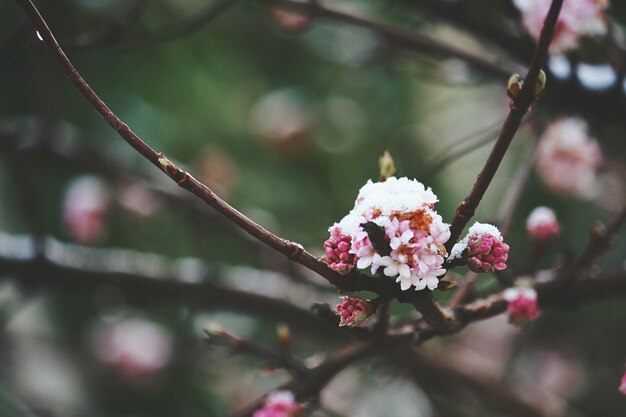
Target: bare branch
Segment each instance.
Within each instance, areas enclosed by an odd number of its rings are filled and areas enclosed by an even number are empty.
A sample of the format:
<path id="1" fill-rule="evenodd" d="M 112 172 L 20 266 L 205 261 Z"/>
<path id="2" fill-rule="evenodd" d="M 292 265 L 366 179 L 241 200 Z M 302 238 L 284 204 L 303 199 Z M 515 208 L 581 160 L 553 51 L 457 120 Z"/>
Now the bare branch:
<path id="1" fill-rule="evenodd" d="M 325 6 L 317 2 L 294 0 L 264 0 L 268 3 L 287 8 L 308 13 L 315 17 L 330 19 L 371 30 L 385 39 L 391 47 L 443 57 L 454 57 L 459 58 L 487 74 L 503 78 L 507 77 L 516 70 L 503 63 L 492 60 L 488 60 L 451 45 L 447 44 L 429 36 L 405 29 L 380 21 L 358 16 Z"/>
<path id="2" fill-rule="evenodd" d="M 222 329 L 216 330 L 208 329 L 204 331 L 208 336 L 208 343 L 211 345 L 224 345 L 236 353 L 241 353 L 256 357 L 272 365 L 286 370 L 292 373 L 294 377 L 303 377 L 311 371 L 303 364 L 285 352 L 280 352 L 260 345 L 250 340 L 243 339 L 235 336 Z"/>
<path id="3" fill-rule="evenodd" d="M 504 123 L 500 134 L 494 147 L 469 194 L 458 206 L 451 224 L 451 236 L 445 247 L 449 252 L 460 236 L 464 228 L 474 214 L 476 209 L 490 184 L 509 146 L 519 127 L 524 116 L 527 112 L 535 98 L 535 89 L 541 69 L 547 56 L 548 50 L 563 0 L 553 0 L 542 30 L 537 46 L 522 88 L 518 96 L 514 99 L 509 113 Z"/>
<path id="4" fill-rule="evenodd" d="M 335 285 L 342 287 L 347 280 L 342 276 L 329 268 L 315 257 L 306 251 L 299 245 L 276 236 L 248 218 L 224 201 L 210 189 L 174 164 L 162 153 L 157 152 L 140 138 L 120 119 L 111 110 L 84 80 L 63 51 L 46 23 L 31 0 L 15 0 L 30 17 L 44 41 L 67 75 L 91 105 L 116 132 L 132 147 L 155 166 L 162 170 L 181 187 L 194 194 L 249 234 L 291 259 L 316 272 Z"/>

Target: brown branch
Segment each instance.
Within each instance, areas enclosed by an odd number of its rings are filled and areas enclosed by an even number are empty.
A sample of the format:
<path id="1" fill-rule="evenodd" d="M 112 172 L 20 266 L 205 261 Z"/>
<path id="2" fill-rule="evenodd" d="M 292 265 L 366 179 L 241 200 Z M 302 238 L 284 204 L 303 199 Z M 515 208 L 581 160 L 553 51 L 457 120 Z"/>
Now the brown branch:
<path id="1" fill-rule="evenodd" d="M 211 3 L 194 13 L 187 15 L 171 26 L 154 33 L 150 33 L 145 35 L 141 38 L 130 41 L 116 47 L 125 50 L 139 48 L 158 43 L 162 43 L 172 41 L 181 37 L 189 35 L 195 32 L 224 13 L 235 4 L 237 0 L 213 0 Z"/>
<path id="2" fill-rule="evenodd" d="M 380 21 L 358 16 L 325 6 L 317 2 L 294 0 L 262 0 L 267 3 L 285 8 L 308 13 L 315 17 L 325 18 L 349 24 L 371 30 L 386 40 L 391 47 L 443 57 L 456 57 L 487 74 L 503 78 L 507 77 L 516 69 L 504 66 L 501 62 L 485 59 L 443 42 L 429 36 L 405 29 Z"/>
<path id="3" fill-rule="evenodd" d="M 517 97 L 513 100 L 510 111 L 504 123 L 500 134 L 494 147 L 469 194 L 458 206 L 451 224 L 451 236 L 446 245 L 446 249 L 450 251 L 459 238 L 464 228 L 474 214 L 476 209 L 490 184 L 509 146 L 519 127 L 524 116 L 527 112 L 535 98 L 535 89 L 541 69 L 547 56 L 548 50 L 563 0 L 553 0 L 549 11 L 546 17 L 540 37 L 522 88 Z"/>
<path id="4" fill-rule="evenodd" d="M 508 188 L 506 193 L 503 198 L 498 215 L 498 224 L 502 235 L 505 239 L 510 232 L 514 217 L 515 212 L 526 186 L 535 162 L 534 156 L 537 142 L 533 141 L 528 144 L 519 166 L 510 186 Z"/>
<path id="5" fill-rule="evenodd" d="M 136 135 L 122 120 L 118 118 L 97 94 L 92 90 L 73 65 L 59 45 L 51 31 L 32 1 L 28 0 L 15 0 L 29 16 L 48 47 L 67 75 L 90 104 L 113 129 L 132 147 L 146 159 L 163 171 L 181 187 L 194 194 L 249 234 L 294 261 L 316 272 L 333 284 L 344 288 L 349 280 L 332 270 L 325 264 L 306 251 L 299 245 L 276 236 L 248 218 L 224 201 L 210 189 L 174 164 L 162 153 L 157 152 Z M 354 279 L 350 281 L 358 281 L 364 284 L 368 281 L 365 276 L 358 280 Z M 352 287 L 357 282 L 353 282 L 347 286 Z"/>
<path id="6" fill-rule="evenodd" d="M 260 345 L 250 340 L 243 339 L 235 336 L 222 329 L 216 330 L 206 328 L 205 332 L 208 336 L 208 342 L 211 346 L 224 345 L 235 353 L 243 353 L 258 358 L 267 363 L 289 371 L 296 378 L 301 378 L 311 371 L 306 366 L 286 352 L 280 352 Z"/>
<path id="7" fill-rule="evenodd" d="M 108 44 L 117 44 L 124 39 L 135 23 L 139 21 L 153 0 L 135 0 L 135 2 L 124 15 L 113 18 L 106 29 L 83 33 L 75 37 L 74 42 L 67 42 L 66 46 L 69 48 L 83 48 L 91 46 L 100 46 Z"/>
<path id="8" fill-rule="evenodd" d="M 604 227 L 598 224 L 592 229 L 590 241 L 585 249 L 578 259 L 574 263 L 572 267 L 572 271 L 579 271 L 592 265 L 598 257 L 613 245 L 615 237 L 626 221 L 626 204 L 619 213 L 607 227 Z"/>
<path id="9" fill-rule="evenodd" d="M 460 367 L 452 360 L 431 354 L 418 353 L 414 348 L 406 347 L 400 353 L 397 358 L 391 358 L 401 370 L 407 371 L 416 380 L 418 384 L 426 386 L 431 384 L 435 381 L 440 381 L 438 385 L 448 393 L 452 387 L 459 386 L 475 392 L 495 409 L 508 415 L 522 417 L 556 417 L 539 402 L 531 402 L 521 397 L 510 385 L 498 378 L 471 372 Z"/>
<path id="10" fill-rule="evenodd" d="M 434 175 L 453 162 L 463 157 L 495 140 L 494 136 L 500 126 L 498 125 L 480 129 L 479 131 L 473 132 L 449 145 L 439 154 L 424 163 L 415 177 L 421 181 L 429 178 Z"/>
<path id="11" fill-rule="evenodd" d="M 98 249 L 61 243 L 50 238 L 46 238 L 47 248 L 44 259 L 36 258 L 27 236 L 0 234 L 0 279 L 11 278 L 11 273 L 20 277 L 22 286 L 61 288 L 71 291 L 90 289 L 105 284 L 114 285 L 130 299 L 143 300 L 155 300 L 212 310 L 224 310 L 247 313 L 297 325 L 306 324 L 306 328 L 329 334 L 341 334 L 340 330 L 332 327 L 311 312 L 286 301 L 230 288 L 216 283 L 220 277 L 210 268 L 199 261 L 197 270 L 202 271 L 200 275 L 189 278 L 180 272 L 180 263 L 152 254 L 123 250 Z"/>
<path id="12" fill-rule="evenodd" d="M 360 361 L 381 353 L 386 352 L 407 344 L 412 340 L 414 336 L 409 332 L 390 335 L 382 339 L 353 343 L 331 355 L 302 378 L 289 382 L 278 389 L 292 390 L 298 401 L 302 402 L 317 399 L 321 390 L 340 372 Z M 245 406 L 232 417 L 250 417 L 254 411 L 262 406 L 265 397 L 262 397 Z"/>

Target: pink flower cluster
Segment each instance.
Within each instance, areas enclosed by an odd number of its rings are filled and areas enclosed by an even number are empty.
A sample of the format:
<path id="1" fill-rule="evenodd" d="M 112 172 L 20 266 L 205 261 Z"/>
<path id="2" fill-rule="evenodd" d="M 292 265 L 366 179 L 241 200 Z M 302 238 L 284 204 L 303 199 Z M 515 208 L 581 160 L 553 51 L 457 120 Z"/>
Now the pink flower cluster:
<path id="1" fill-rule="evenodd" d="M 374 313 L 374 307 L 370 302 L 360 299 L 344 297 L 341 302 L 337 305 L 335 310 L 337 315 L 340 317 L 340 326 L 353 326 L 363 322 Z"/>
<path id="2" fill-rule="evenodd" d="M 503 242 L 500 231 L 495 226 L 476 222 L 469 230 L 465 238 L 456 244 L 451 251 L 450 260 L 460 259 L 466 261 L 469 268 L 475 272 L 485 272 L 489 270 L 502 270 L 506 269 L 507 265 L 509 246 Z"/>
<path id="3" fill-rule="evenodd" d="M 576 195 L 583 197 L 592 198 L 597 191 L 597 178 L 596 171 L 602 161 L 602 155 L 597 141 L 588 135 L 586 122 L 578 118 L 559 119 L 548 126 L 541 138 L 537 154 L 537 169 L 545 184 L 551 189 L 557 192 Z"/>
<path id="4" fill-rule="evenodd" d="M 351 244 L 352 238 L 347 235 L 342 235 L 339 228 L 334 228 L 330 230 L 331 236 L 324 244 L 325 259 L 327 260 L 331 269 L 341 273 L 347 273 L 355 266 L 356 262 L 354 253 L 351 253 L 352 243 Z"/>
<path id="5" fill-rule="evenodd" d="M 63 208 L 63 215 L 66 227 L 76 241 L 86 244 L 93 243 L 99 240 L 104 233 L 105 225 L 105 218 L 109 207 L 110 199 L 110 194 L 104 182 L 96 177 L 85 175 L 75 179 L 69 184 L 65 193 Z"/>
<path id="6" fill-rule="evenodd" d="M 270 394 L 265 400 L 264 405 L 253 413 L 253 417 L 293 417 L 297 415 L 300 410 L 300 407 L 296 401 L 293 393 L 286 391 L 280 391 Z"/>
<path id="7" fill-rule="evenodd" d="M 620 385 L 618 389 L 620 393 L 626 395 L 626 371 L 622 377 Z"/>
<path id="8" fill-rule="evenodd" d="M 362 187 L 351 212 L 329 229 L 331 236 L 324 244 L 325 254 L 324 261 L 333 269 L 341 273 L 347 273 L 354 267 L 362 270 L 369 269 L 373 275 L 382 270 L 383 275 L 399 282 L 402 290 L 406 290 L 413 286 L 417 290 L 437 288 L 439 281 L 438 277 L 446 273 L 442 266 L 447 253 L 443 245 L 450 238 L 449 226 L 434 209 L 434 204 L 438 201 L 435 194 L 418 181 L 405 178 L 389 177 L 386 181 L 374 183 L 370 181 Z"/>
<path id="9" fill-rule="evenodd" d="M 168 363 L 172 352 L 172 340 L 170 334 L 158 324 L 142 319 L 127 319 L 112 323 L 103 323 L 95 328 L 92 340 L 95 353 L 98 359 L 116 368 L 119 373 L 131 382 L 145 379 L 153 375 Z"/>
<path id="10" fill-rule="evenodd" d="M 526 223 L 526 228 L 530 235 L 539 240 L 546 240 L 558 236 L 560 233 L 560 226 L 553 210 L 547 207 L 541 206 L 534 209 L 529 216 Z"/>
<path id="11" fill-rule="evenodd" d="M 509 318 L 512 323 L 520 325 L 524 325 L 538 318 L 541 314 L 538 304 L 537 295 L 536 291 L 530 287 L 514 287 L 506 290 L 503 295 L 505 300 L 507 301 L 507 309 L 509 314 Z"/>
<path id="12" fill-rule="evenodd" d="M 559 15 L 550 49 L 554 53 L 565 52 L 577 48 L 580 36 L 593 36 L 602 35 L 607 32 L 607 23 L 603 12 L 608 6 L 608 0 L 565 0 Z M 520 10 L 525 28 L 535 39 L 539 38 L 544 22 L 552 1 L 548 0 L 514 0 L 515 6 Z"/>

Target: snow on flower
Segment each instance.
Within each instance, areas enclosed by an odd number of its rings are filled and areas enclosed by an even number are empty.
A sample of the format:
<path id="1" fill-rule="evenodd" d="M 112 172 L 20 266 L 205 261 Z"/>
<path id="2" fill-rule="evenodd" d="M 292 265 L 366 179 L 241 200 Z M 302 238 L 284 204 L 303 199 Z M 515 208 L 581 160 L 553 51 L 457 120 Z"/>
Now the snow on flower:
<path id="1" fill-rule="evenodd" d="M 300 410 L 300 406 L 298 405 L 292 392 L 286 391 L 278 391 L 271 394 L 266 398 L 262 407 L 253 413 L 253 417 L 293 417 L 297 415 Z"/>
<path id="2" fill-rule="evenodd" d="M 351 326 L 359 324 L 363 322 L 373 314 L 375 310 L 373 306 L 369 301 L 355 298 L 344 297 L 341 302 L 337 305 L 335 310 L 337 315 L 340 317 L 340 326 Z"/>
<path id="3" fill-rule="evenodd" d="M 626 371 L 622 377 L 620 385 L 618 389 L 620 393 L 626 395 Z"/>
<path id="4" fill-rule="evenodd" d="M 489 270 L 501 270 L 506 269 L 506 262 L 508 259 L 509 246 L 503 242 L 501 234 L 497 227 L 487 224 L 476 222 L 469 230 L 467 235 L 452 248 L 449 260 L 454 260 L 458 259 L 464 261 L 473 272 L 485 272 Z"/>
<path id="5" fill-rule="evenodd" d="M 64 199 L 63 208 L 63 217 L 67 228 L 74 239 L 81 243 L 92 243 L 100 239 L 104 231 L 104 220 L 109 205 L 110 199 L 109 191 L 103 181 L 96 177 L 86 175 L 74 179 L 67 187 Z"/>
<path id="6" fill-rule="evenodd" d="M 563 2 L 562 8 L 557 21 L 553 38 L 550 48 L 551 53 L 565 52 L 577 48 L 580 36 L 593 36 L 604 35 L 607 31 L 607 23 L 603 12 L 608 6 L 608 0 L 568 0 Z M 535 39 L 539 38 L 544 22 L 552 1 L 548 0 L 514 0 L 515 6 L 520 10 L 525 28 Z"/>
<path id="7" fill-rule="evenodd" d="M 510 321 L 515 324 L 522 325 L 526 324 L 538 318 L 541 313 L 538 306 L 537 293 L 532 287 L 514 287 L 506 289 L 503 295 L 504 299 L 507 301 L 507 308 Z"/>
<path id="8" fill-rule="evenodd" d="M 103 362 L 113 366 L 127 379 L 133 381 L 152 376 L 166 365 L 170 358 L 172 350 L 172 340 L 168 332 L 159 325 L 150 321 L 135 318 L 112 323 L 103 323 L 94 329 L 92 340 L 96 357 Z"/>
<path id="9" fill-rule="evenodd" d="M 360 189 L 353 209 L 341 221 L 330 227 L 331 237 L 324 243 L 326 257 L 322 258 L 333 269 L 341 273 L 347 273 L 354 267 L 361 270 L 369 269 L 373 275 L 381 270 L 383 275 L 397 281 L 403 291 L 413 287 L 417 290 L 437 288 L 439 281 L 438 277 L 446 272 L 442 267 L 446 253 L 444 245 L 450 236 L 449 226 L 434 209 L 434 205 L 438 200 L 432 190 L 416 180 L 405 178 L 389 177 L 386 181 L 380 182 L 369 181 Z"/>
<path id="10" fill-rule="evenodd" d="M 578 118 L 566 118 L 554 122 L 548 126 L 541 138 L 537 154 L 537 169 L 545 184 L 551 189 L 557 192 L 591 198 L 598 191 L 596 171 L 602 161 L 602 155 L 598 144 L 596 140 L 588 136 L 587 126 L 586 122 Z"/>
<path id="11" fill-rule="evenodd" d="M 558 236 L 560 232 L 560 227 L 555 214 L 553 210 L 547 207 L 539 206 L 532 211 L 529 216 L 526 223 L 526 228 L 530 235 L 540 240 L 546 240 Z"/>

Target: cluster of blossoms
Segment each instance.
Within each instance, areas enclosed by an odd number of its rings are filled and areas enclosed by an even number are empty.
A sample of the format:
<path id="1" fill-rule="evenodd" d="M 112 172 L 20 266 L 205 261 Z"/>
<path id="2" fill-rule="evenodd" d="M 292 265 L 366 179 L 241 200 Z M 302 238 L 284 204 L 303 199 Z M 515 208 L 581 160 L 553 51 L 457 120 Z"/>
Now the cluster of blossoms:
<path id="1" fill-rule="evenodd" d="M 580 36 L 591 36 L 604 35 L 607 31 L 607 23 L 603 12 L 608 6 L 608 0 L 568 0 L 563 2 L 562 8 L 558 18 L 552 42 L 549 50 L 554 53 L 565 52 L 577 48 Z M 552 1 L 548 0 L 514 0 L 515 6 L 520 10 L 525 28 L 535 39 L 539 38 L 544 22 Z"/>
<path id="2" fill-rule="evenodd" d="M 452 248 L 449 260 L 452 262 L 457 262 L 466 263 L 471 270 L 475 272 L 485 272 L 491 270 L 505 270 L 508 257 L 509 246 L 503 240 L 500 232 L 496 226 L 476 222 L 469 230 L 467 235 Z"/>
<path id="3" fill-rule="evenodd" d="M 355 298 L 344 297 L 336 307 L 335 311 L 340 318 L 340 326 L 353 326 L 361 323 L 371 316 L 375 310 L 373 305 L 369 301 Z"/>
<path id="4" fill-rule="evenodd" d="M 574 118 L 568 118 L 553 122 L 545 131 L 541 138 L 537 154 L 537 169 L 543 180 L 548 187 L 557 192 L 576 195 L 589 198 L 593 197 L 597 189 L 597 178 L 596 171 L 602 161 L 602 155 L 598 144 L 596 140 L 588 136 L 587 125 L 582 119 Z"/>
<path id="5" fill-rule="evenodd" d="M 324 244 L 325 257 L 323 259 L 331 268 L 341 273 L 347 273 L 354 267 L 362 270 L 368 269 L 375 275 L 381 268 L 384 275 L 399 282 L 402 290 L 406 290 L 413 286 L 416 290 L 435 289 L 439 282 L 438 277 L 446 273 L 443 268 L 444 258 L 447 254 L 444 245 L 450 236 L 449 227 L 434 209 L 434 204 L 438 201 L 435 194 L 418 181 L 405 178 L 389 177 L 386 181 L 374 183 L 370 180 L 360 190 L 353 209 L 338 223 L 329 228 L 331 236 Z"/>
<path id="6" fill-rule="evenodd" d="M 524 325 L 538 318 L 541 314 L 538 304 L 537 292 L 532 287 L 524 286 L 520 286 L 518 287 L 509 288 L 503 293 L 504 298 L 507 302 L 507 308 L 509 315 L 509 319 L 513 324 Z"/>
<path id="7" fill-rule="evenodd" d="M 546 240 L 558 236 L 560 233 L 560 226 L 553 210 L 547 207 L 541 206 L 536 208 L 532 211 L 527 219 L 526 228 L 530 235 L 539 240 Z"/>
<path id="8" fill-rule="evenodd" d="M 301 408 L 295 400 L 293 393 L 286 391 L 279 391 L 271 394 L 266 398 L 262 407 L 254 412 L 253 417 L 295 417 L 300 412 Z"/>

